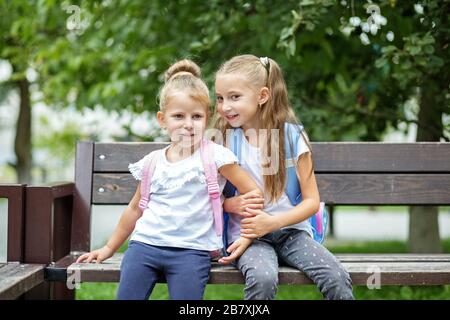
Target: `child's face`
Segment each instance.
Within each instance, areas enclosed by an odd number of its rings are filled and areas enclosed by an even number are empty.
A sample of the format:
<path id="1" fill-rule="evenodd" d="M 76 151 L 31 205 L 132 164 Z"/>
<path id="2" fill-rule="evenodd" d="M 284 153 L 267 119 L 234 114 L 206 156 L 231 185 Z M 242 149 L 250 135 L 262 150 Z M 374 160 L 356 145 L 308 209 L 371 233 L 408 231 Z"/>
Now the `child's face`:
<path id="1" fill-rule="evenodd" d="M 164 112 L 157 112 L 157 118 L 160 126 L 167 131 L 173 143 L 181 143 L 183 147 L 189 147 L 199 142 L 203 136 L 207 123 L 207 110 L 205 106 L 183 93 L 178 93 L 171 97 L 165 107 Z"/>
<path id="2" fill-rule="evenodd" d="M 241 127 L 245 129 L 252 128 L 258 128 L 259 118 L 259 108 L 258 106 L 261 101 L 260 92 L 249 84 L 248 81 L 241 76 L 236 74 L 219 74 L 216 79 L 215 85 L 216 93 L 216 104 L 219 114 L 233 127 Z"/>

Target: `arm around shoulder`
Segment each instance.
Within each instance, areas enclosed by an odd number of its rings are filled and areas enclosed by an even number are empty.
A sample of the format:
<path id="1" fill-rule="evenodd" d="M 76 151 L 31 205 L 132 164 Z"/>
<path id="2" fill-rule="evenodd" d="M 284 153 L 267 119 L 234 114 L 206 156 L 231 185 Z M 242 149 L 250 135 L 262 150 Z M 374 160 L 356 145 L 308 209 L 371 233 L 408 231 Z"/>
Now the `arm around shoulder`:
<path id="1" fill-rule="evenodd" d="M 249 193 L 247 192 L 253 191 L 259 193 L 262 198 L 262 193 L 256 183 L 247 172 L 243 169 L 237 164 L 233 163 L 234 164 L 229 164 L 221 166 L 219 169 L 220 174 L 226 178 L 229 181 L 236 187 L 240 194 Z"/>

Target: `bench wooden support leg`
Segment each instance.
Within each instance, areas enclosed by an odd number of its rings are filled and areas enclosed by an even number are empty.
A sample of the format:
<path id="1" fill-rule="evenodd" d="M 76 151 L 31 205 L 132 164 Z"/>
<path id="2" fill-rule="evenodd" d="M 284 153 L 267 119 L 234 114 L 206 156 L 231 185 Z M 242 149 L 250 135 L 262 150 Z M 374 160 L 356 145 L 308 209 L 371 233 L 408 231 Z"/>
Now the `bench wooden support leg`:
<path id="1" fill-rule="evenodd" d="M 25 229 L 25 263 L 39 263 L 48 265 L 60 259 L 70 253 L 70 239 L 72 219 L 71 214 L 73 194 L 73 184 L 63 184 L 65 185 L 38 187 L 28 187 L 27 191 Z M 66 283 L 55 283 L 45 282 L 26 294 L 24 299 L 74 299 L 75 295 L 74 291 L 67 288 Z"/>

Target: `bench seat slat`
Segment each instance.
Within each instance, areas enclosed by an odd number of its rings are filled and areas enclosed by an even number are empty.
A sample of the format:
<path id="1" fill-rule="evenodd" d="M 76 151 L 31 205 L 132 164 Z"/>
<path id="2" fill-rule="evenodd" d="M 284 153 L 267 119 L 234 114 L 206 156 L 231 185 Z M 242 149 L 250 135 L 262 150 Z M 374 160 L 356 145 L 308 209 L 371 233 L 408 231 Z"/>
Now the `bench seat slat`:
<path id="1" fill-rule="evenodd" d="M 6 300 L 15 299 L 21 295 L 44 281 L 44 269 L 45 265 L 37 264 L 21 264 L 13 262 L 8 262 L 10 263 L 0 264 L 0 300 Z"/>
<path id="2" fill-rule="evenodd" d="M 337 254 L 336 256 L 350 274 L 354 285 L 366 285 L 369 278 L 376 272 L 380 272 L 380 282 L 384 285 L 427 285 L 450 284 L 450 254 L 423 255 L 405 254 Z M 100 264 L 71 264 L 67 269 L 68 276 L 78 271 L 82 282 L 119 282 L 120 266 L 123 254 L 119 253 Z M 243 284 L 242 274 L 232 266 L 224 266 L 214 263 L 211 271 L 209 283 L 214 284 Z M 279 284 L 311 284 L 310 280 L 301 272 L 291 267 L 282 266 L 279 270 Z"/>

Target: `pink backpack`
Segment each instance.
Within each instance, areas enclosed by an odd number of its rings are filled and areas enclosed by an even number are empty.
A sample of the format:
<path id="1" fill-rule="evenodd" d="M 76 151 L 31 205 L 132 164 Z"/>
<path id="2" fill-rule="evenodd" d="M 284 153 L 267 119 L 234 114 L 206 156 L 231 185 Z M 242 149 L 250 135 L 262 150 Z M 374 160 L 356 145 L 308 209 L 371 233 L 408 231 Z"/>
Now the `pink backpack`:
<path id="1" fill-rule="evenodd" d="M 220 190 L 217 178 L 218 172 L 216 165 L 214 161 L 213 142 L 205 139 L 201 139 L 200 148 L 201 156 L 206 178 L 208 192 L 212 205 L 213 210 L 215 231 L 218 236 L 222 236 L 223 230 L 223 217 L 222 206 L 220 196 Z M 139 203 L 139 208 L 144 211 L 148 204 L 150 197 L 151 180 L 154 172 L 156 163 L 155 158 L 156 155 L 164 150 L 158 150 L 158 151 L 151 153 L 144 163 L 143 172 L 141 183 L 141 197 Z"/>

